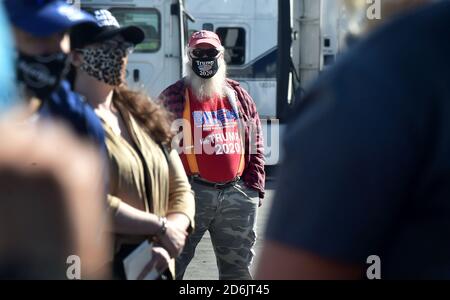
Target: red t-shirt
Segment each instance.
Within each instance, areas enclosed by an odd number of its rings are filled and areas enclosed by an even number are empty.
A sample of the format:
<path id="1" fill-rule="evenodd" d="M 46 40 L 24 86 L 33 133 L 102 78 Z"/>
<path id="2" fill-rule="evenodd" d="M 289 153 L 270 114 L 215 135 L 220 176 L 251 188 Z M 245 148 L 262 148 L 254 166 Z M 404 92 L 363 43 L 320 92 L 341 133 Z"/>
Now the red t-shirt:
<path id="1" fill-rule="evenodd" d="M 196 98 L 189 88 L 190 120 L 192 136 L 192 142 L 197 163 L 200 177 L 209 181 L 219 183 L 229 181 L 243 174 L 238 174 L 242 149 L 238 124 L 238 117 L 226 97 L 216 97 L 208 101 L 200 102 Z M 185 154 L 181 153 L 181 158 L 188 175 L 192 175 Z"/>

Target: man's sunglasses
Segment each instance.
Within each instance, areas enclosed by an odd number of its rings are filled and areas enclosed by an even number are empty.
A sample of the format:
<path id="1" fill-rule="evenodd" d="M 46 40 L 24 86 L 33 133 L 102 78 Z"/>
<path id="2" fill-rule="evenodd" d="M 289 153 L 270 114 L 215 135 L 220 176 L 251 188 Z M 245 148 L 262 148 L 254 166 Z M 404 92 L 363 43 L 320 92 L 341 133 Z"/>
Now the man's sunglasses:
<path id="1" fill-rule="evenodd" d="M 216 58 L 221 52 L 221 51 L 215 48 L 202 49 L 198 49 L 198 48 L 197 49 L 193 49 L 190 53 L 191 57 L 196 58 Z"/>

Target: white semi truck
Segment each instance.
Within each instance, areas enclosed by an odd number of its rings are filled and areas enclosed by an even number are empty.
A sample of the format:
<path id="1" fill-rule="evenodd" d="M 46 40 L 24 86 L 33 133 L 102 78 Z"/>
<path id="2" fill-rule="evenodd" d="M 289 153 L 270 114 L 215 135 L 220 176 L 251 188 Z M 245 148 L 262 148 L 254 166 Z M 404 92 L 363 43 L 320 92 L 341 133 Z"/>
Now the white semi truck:
<path id="1" fill-rule="evenodd" d="M 286 115 L 294 101 L 295 91 L 303 91 L 310 81 L 335 60 L 340 48 L 340 39 L 343 16 L 339 0 L 81 0 L 81 8 L 88 10 L 103 8 L 109 9 L 116 17 L 121 25 L 140 25 L 146 33 L 146 38 L 130 57 L 127 72 L 127 82 L 132 87 L 146 90 L 151 97 L 157 97 L 162 90 L 182 77 L 185 72 L 185 47 L 190 34 L 196 30 L 205 29 L 215 31 L 221 38 L 226 49 L 225 58 L 228 64 L 228 75 L 241 83 L 254 99 L 262 121 L 265 143 L 266 165 L 277 165 L 282 156 L 281 139 Z"/>

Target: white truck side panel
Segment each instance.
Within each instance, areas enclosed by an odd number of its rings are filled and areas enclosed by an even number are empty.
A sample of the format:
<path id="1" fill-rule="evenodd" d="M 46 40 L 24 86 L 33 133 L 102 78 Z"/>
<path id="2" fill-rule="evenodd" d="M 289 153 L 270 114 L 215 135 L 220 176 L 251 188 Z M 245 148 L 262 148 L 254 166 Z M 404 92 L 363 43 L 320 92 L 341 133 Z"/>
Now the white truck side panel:
<path id="1" fill-rule="evenodd" d="M 306 0 L 296 1 L 292 1 L 293 9 L 293 29 L 297 34 L 292 46 L 292 56 L 295 68 L 299 74 L 301 82 L 301 87 L 304 91 L 314 79 L 316 79 L 320 72 L 335 60 L 340 51 L 343 47 L 342 40 L 345 24 L 341 0 Z"/>

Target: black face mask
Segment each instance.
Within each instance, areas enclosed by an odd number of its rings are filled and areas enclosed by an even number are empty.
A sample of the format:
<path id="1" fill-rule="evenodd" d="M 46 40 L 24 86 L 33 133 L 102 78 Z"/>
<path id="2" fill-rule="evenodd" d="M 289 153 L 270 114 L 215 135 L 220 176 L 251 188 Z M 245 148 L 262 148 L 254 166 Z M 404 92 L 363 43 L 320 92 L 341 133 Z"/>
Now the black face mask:
<path id="1" fill-rule="evenodd" d="M 16 63 L 17 75 L 18 81 L 24 84 L 26 88 L 39 98 L 44 99 L 57 89 L 62 79 L 66 74 L 69 69 L 69 64 L 68 55 L 61 52 L 49 55 L 41 56 L 33 56 L 27 55 L 19 51 Z"/>
<path id="2" fill-rule="evenodd" d="M 197 74 L 200 78 L 208 79 L 214 76 L 217 72 L 219 68 L 219 66 L 217 58 L 213 59 L 209 58 L 192 58 L 192 69 L 196 75 Z"/>

